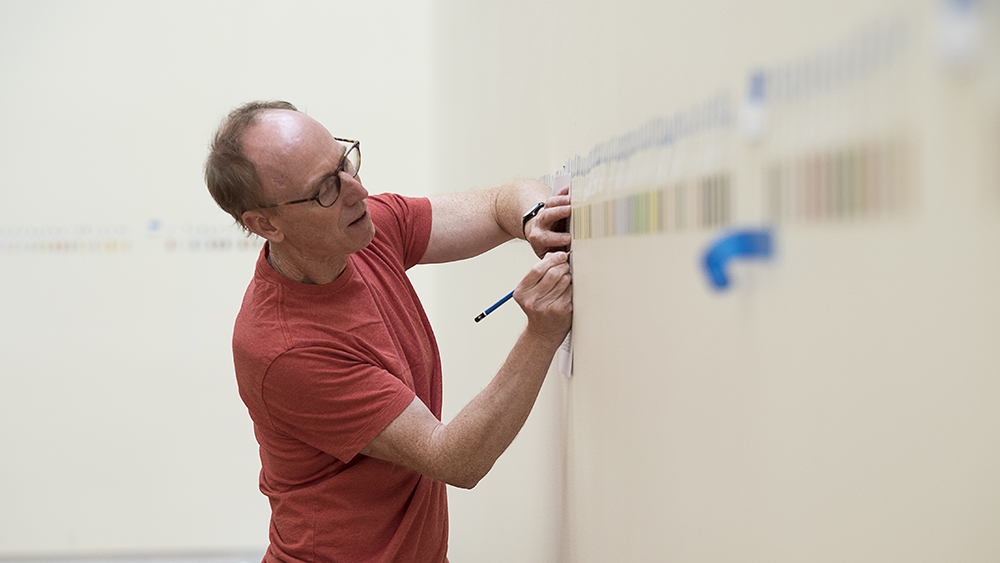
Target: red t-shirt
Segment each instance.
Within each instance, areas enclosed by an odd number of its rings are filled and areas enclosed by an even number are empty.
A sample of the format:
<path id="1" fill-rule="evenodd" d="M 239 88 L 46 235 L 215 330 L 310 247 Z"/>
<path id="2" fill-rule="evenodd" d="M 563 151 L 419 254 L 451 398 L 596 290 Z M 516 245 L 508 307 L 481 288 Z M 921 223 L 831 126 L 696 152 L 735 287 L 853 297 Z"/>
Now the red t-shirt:
<path id="1" fill-rule="evenodd" d="M 322 285 L 299 284 L 276 273 L 266 261 L 267 245 L 262 251 L 235 326 L 233 348 L 239 390 L 253 420 L 262 464 L 259 486 L 271 504 L 270 545 L 264 561 L 379 561 L 438 562 L 447 560 L 447 521 L 446 485 L 403 467 L 359 454 L 362 449 L 417 396 L 441 419 L 441 368 L 438 350 L 428 319 L 404 271 L 420 260 L 429 240 L 431 221 L 430 201 L 385 194 L 368 198 L 368 208 L 377 231 L 371 245 L 350 256 L 347 268 L 333 283 Z"/>

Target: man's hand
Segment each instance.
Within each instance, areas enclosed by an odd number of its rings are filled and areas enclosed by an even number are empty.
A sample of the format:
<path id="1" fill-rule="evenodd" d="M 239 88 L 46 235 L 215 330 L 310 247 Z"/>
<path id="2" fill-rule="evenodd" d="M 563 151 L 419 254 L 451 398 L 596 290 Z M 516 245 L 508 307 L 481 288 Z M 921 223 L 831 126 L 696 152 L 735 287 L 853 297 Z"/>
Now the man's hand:
<path id="1" fill-rule="evenodd" d="M 569 251 L 571 240 L 567 223 L 571 213 L 569 188 L 565 188 L 557 194 L 546 200 L 544 208 L 532 219 L 525 226 L 526 237 L 537 256 L 544 257 L 548 252 Z"/>
<path id="2" fill-rule="evenodd" d="M 553 252 L 545 255 L 543 259 L 532 268 L 515 289 L 514 298 L 528 317 L 527 331 L 547 340 L 562 341 L 570 329 L 572 322 L 572 281 L 567 252 Z"/>

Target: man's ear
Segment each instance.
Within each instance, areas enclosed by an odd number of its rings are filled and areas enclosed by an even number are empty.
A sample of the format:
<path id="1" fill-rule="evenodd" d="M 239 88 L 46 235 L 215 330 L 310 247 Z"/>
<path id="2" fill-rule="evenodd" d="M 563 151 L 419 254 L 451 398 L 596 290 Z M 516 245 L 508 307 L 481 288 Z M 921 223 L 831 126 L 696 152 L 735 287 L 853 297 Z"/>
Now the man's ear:
<path id="1" fill-rule="evenodd" d="M 283 233 L 278 227 L 271 222 L 270 217 L 261 210 L 251 210 L 243 213 L 242 219 L 248 230 L 257 235 L 273 243 L 279 243 L 283 238 Z"/>

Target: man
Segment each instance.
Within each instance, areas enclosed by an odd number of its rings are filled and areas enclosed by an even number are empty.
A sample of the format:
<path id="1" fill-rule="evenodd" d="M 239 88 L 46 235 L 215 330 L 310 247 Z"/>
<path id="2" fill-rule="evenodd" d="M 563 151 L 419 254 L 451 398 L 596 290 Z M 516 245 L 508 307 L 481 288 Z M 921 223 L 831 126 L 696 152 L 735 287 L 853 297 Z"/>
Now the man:
<path id="1" fill-rule="evenodd" d="M 370 197 L 360 180 L 360 143 L 334 138 L 324 127 L 285 102 L 254 102 L 233 111 L 217 132 L 206 166 L 206 182 L 217 203 L 247 229 L 266 240 L 234 330 L 234 357 L 240 393 L 254 422 L 262 463 L 260 487 L 271 503 L 270 545 L 264 561 L 447 561 L 447 518 L 446 485 L 473 488 L 514 438 L 528 416 L 554 354 L 571 326 L 572 292 L 567 253 L 548 250 L 569 247 L 569 234 L 553 231 L 553 225 L 569 216 L 569 194 L 552 195 L 543 184 L 525 181 L 474 192 L 419 199 L 386 194 Z M 489 385 L 448 424 L 441 423 L 441 366 L 434 335 L 404 270 L 419 263 L 439 263 L 476 256 L 514 237 L 526 237 L 541 260 L 518 285 L 513 296 L 527 315 L 527 325 L 502 368 Z"/>

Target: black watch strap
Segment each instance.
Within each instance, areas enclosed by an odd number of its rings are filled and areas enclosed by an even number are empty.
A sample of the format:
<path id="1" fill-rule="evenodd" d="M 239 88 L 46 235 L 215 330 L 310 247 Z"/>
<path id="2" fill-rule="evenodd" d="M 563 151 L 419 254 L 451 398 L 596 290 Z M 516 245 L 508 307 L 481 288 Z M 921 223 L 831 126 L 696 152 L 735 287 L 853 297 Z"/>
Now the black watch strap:
<path id="1" fill-rule="evenodd" d="M 545 203 L 543 202 L 539 202 L 523 215 L 522 220 L 522 234 L 526 241 L 526 225 L 528 221 L 536 216 L 543 207 L 544 209 Z"/>

